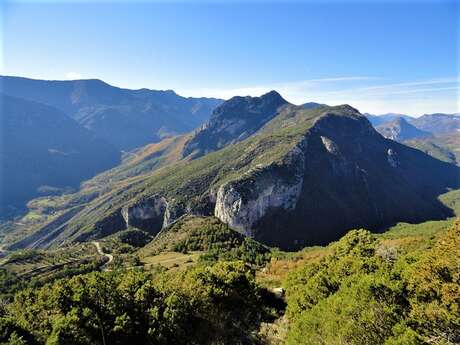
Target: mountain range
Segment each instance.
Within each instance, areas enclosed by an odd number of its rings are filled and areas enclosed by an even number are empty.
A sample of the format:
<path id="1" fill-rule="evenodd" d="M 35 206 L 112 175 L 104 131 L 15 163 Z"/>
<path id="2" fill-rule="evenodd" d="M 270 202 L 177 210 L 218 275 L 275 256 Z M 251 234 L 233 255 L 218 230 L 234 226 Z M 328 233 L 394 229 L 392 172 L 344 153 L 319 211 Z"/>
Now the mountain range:
<path id="1" fill-rule="evenodd" d="M 0 81 L 0 101 L 3 107 L 0 116 L 3 131 L 2 140 L 3 144 L 0 148 L 0 164 L 3 168 L 0 177 L 1 194 L 0 203 L 0 218 L 10 217 L 23 209 L 27 201 L 37 196 L 54 194 L 78 188 L 81 182 L 103 171 L 117 166 L 126 152 L 169 136 L 190 131 L 207 120 L 215 106 L 221 103 L 221 100 L 208 98 L 187 98 L 179 96 L 172 91 L 160 91 L 144 89 L 132 90 L 117 88 L 96 79 L 68 81 L 50 81 L 1 76 Z"/>
<path id="2" fill-rule="evenodd" d="M 380 124 L 376 126 L 376 130 L 380 133 L 385 137 L 397 141 L 403 141 L 416 138 L 424 138 L 432 136 L 432 133 L 422 130 L 409 123 L 404 117 L 398 117 L 393 120 L 386 122 Z"/>
<path id="3" fill-rule="evenodd" d="M 98 138 L 103 139 L 119 150 L 128 151 L 152 142 L 156 142 L 167 136 L 190 131 L 199 126 L 208 119 L 212 111 L 222 100 L 211 98 L 189 98 L 181 97 L 171 90 L 163 91 L 144 89 L 134 90 L 118 88 L 96 79 L 60 81 L 47 81 L 16 77 L 2 76 L 0 80 L 0 93 L 15 97 L 44 104 L 55 108 L 64 113 L 84 127 L 92 131 Z"/>
<path id="4" fill-rule="evenodd" d="M 24 207 L 25 202 L 40 195 L 60 193 L 71 188 L 78 188 L 81 181 L 92 177 L 96 174 L 120 163 L 120 152 L 105 141 L 96 137 L 92 132 L 86 129 L 60 111 L 46 105 L 0 94 L 1 105 L 0 120 L 2 131 L 0 150 L 0 195 L 0 215 L 5 217 Z"/>
<path id="5" fill-rule="evenodd" d="M 234 97 L 216 108 L 208 122 L 194 131 L 134 150 L 121 165 L 86 182 L 77 193 L 38 199 L 29 203 L 30 212 L 19 224 L 11 227 L 5 241 L 11 249 L 61 246 L 70 243 L 101 238 L 126 229 L 135 228 L 156 235 L 187 215 L 213 216 L 233 229 L 269 245 L 290 249 L 316 244 L 324 244 L 337 239 L 349 229 L 363 227 L 378 231 L 399 221 L 416 222 L 453 216 L 452 211 L 437 199 L 440 194 L 460 187 L 460 169 L 454 165 L 440 161 L 422 152 L 381 136 L 372 126 L 368 119 L 351 106 L 345 105 L 333 107 L 322 105 L 306 107 L 289 104 L 277 92 L 273 91 L 259 97 Z"/>
<path id="6" fill-rule="evenodd" d="M 460 164 L 460 115 L 456 114 L 438 114 L 426 114 L 416 118 L 402 114 L 386 114 L 378 116 L 374 115 L 366 114 L 367 117 L 379 133 L 381 133 L 384 137 L 398 141 L 427 153 L 438 159 L 455 164 Z"/>

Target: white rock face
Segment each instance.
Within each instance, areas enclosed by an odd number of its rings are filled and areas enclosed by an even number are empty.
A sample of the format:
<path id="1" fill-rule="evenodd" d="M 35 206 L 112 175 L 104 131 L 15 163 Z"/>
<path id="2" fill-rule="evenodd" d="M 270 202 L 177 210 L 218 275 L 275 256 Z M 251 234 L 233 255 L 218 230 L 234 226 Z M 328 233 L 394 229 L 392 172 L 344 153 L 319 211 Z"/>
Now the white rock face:
<path id="1" fill-rule="evenodd" d="M 390 165 L 394 168 L 396 168 L 398 165 L 397 156 L 395 152 L 391 149 L 388 149 L 387 154 L 387 160 Z"/>
<path id="2" fill-rule="evenodd" d="M 136 223 L 136 221 L 144 221 L 160 217 L 163 219 L 167 205 L 166 200 L 162 197 L 156 196 L 142 201 L 131 206 L 127 206 L 122 208 L 121 213 L 126 223 L 127 227 L 131 225 Z"/>
<path id="3" fill-rule="evenodd" d="M 217 192 L 216 203 L 214 212 L 215 216 L 225 223 L 231 228 L 249 236 L 253 235 L 252 230 L 254 225 L 267 214 L 270 209 L 279 208 L 290 210 L 294 209 L 302 189 L 303 175 L 305 168 L 305 160 L 301 146 L 303 143 L 295 147 L 285 158 L 286 162 L 284 168 L 289 175 L 289 181 L 280 177 L 275 174 L 273 169 L 278 169 L 270 166 L 257 169 L 257 178 L 252 178 L 250 173 L 240 180 L 230 182 L 221 186 Z"/>
<path id="4" fill-rule="evenodd" d="M 166 202 L 166 209 L 164 215 L 163 225 L 163 229 L 167 227 L 175 222 L 182 216 L 186 213 L 182 208 L 177 206 L 175 203 L 174 199 L 169 201 L 171 202 Z"/>
<path id="5" fill-rule="evenodd" d="M 324 136 L 321 136 L 321 139 L 323 144 L 328 152 L 335 155 L 339 154 L 339 150 L 337 145 L 331 140 L 328 138 Z"/>

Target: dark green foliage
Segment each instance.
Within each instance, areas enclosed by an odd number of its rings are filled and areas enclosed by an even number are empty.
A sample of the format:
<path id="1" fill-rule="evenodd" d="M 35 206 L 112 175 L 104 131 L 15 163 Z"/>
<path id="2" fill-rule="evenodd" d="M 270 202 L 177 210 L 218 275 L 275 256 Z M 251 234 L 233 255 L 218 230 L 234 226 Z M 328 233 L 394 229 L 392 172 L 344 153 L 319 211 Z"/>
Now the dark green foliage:
<path id="1" fill-rule="evenodd" d="M 6 315 L 0 309 L 0 344 L 11 345 L 20 345 L 35 344 L 32 335 L 24 329 L 18 325 L 17 321 L 11 317 Z"/>
<path id="2" fill-rule="evenodd" d="M 12 295 L 17 291 L 21 290 L 27 286 L 27 282 L 20 279 L 14 274 L 3 268 L 0 268 L 0 299 L 7 299 L 12 298 Z"/>
<path id="3" fill-rule="evenodd" d="M 163 250 L 169 250 L 184 253 L 195 251 L 206 252 L 200 256 L 200 261 L 208 263 L 216 262 L 220 259 L 228 261 L 239 260 L 260 266 L 269 261 L 271 252 L 269 248 L 252 239 L 245 236 L 238 232 L 231 229 L 225 224 L 213 217 L 199 217 L 189 216 L 175 224 L 152 242 L 151 246 L 155 248 L 157 253 Z"/>
<path id="4" fill-rule="evenodd" d="M 192 306 L 200 320 L 201 327 L 194 336 L 199 344 L 233 344 L 237 343 L 252 344 L 256 340 L 252 334 L 257 328 L 261 321 L 271 320 L 273 316 L 267 306 L 268 299 L 264 291 L 258 287 L 254 279 L 254 273 L 244 262 L 225 262 L 221 261 L 211 266 L 198 266 L 175 276 L 163 282 L 164 289 L 171 291 L 178 289 L 188 296 Z"/>
<path id="5" fill-rule="evenodd" d="M 137 343 L 151 344 L 156 343 L 167 343 L 168 339 L 175 339 L 177 344 L 183 335 L 181 331 L 187 322 L 185 318 L 189 315 L 187 303 L 177 295 L 166 296 L 153 287 L 152 281 L 144 275 L 132 272 L 121 275 L 116 273 L 94 273 L 84 276 L 79 276 L 66 280 L 56 282 L 51 286 L 36 290 L 27 290 L 17 295 L 14 302 L 9 308 L 10 313 L 15 316 L 20 324 L 31 330 L 39 343 L 56 344 L 124 344 L 128 340 Z"/>
<path id="6" fill-rule="evenodd" d="M 179 274 L 157 273 L 156 281 L 148 275 L 136 271 L 92 273 L 58 281 L 38 289 L 27 289 L 17 294 L 13 302 L 7 306 L 6 314 L 0 318 L 0 335 L 5 342 L 14 333 L 20 336 L 26 335 L 38 344 L 92 344 L 202 344 L 211 343 L 232 344 L 235 338 L 251 340 L 251 332 L 259 322 L 269 316 L 264 311 L 261 291 L 256 285 L 253 272 L 241 262 L 227 263 L 222 262 L 209 267 L 200 266 Z"/>
<path id="7" fill-rule="evenodd" d="M 66 258 L 62 262 L 58 261 L 50 265 L 50 260 L 54 260 L 52 255 L 47 256 L 45 252 L 39 252 L 32 250 L 28 250 L 11 254 L 7 260 L 0 269 L 0 300 L 10 301 L 17 292 L 27 288 L 37 288 L 61 278 L 69 278 L 81 274 L 97 271 L 104 262 L 100 257 L 90 257 L 72 261 Z M 11 269 L 11 263 L 20 267 L 25 267 L 25 272 L 18 273 Z"/>
<path id="8" fill-rule="evenodd" d="M 436 246 L 427 252 L 412 251 L 402 255 L 392 252 L 366 231 L 352 231 L 338 242 L 332 245 L 332 252 L 318 263 L 305 265 L 289 275 L 287 282 L 288 315 L 291 325 L 287 340 L 287 344 L 382 344 L 393 345 L 434 343 L 439 344 L 457 344 L 460 340 L 460 276 L 459 263 L 460 223 L 456 223 L 449 231 L 441 235 Z"/>
<path id="9" fill-rule="evenodd" d="M 142 247 L 152 240 L 152 238 L 151 234 L 147 233 L 147 232 L 135 229 L 131 229 L 133 230 L 129 230 L 118 233 L 117 236 L 121 243 L 131 245 L 129 246 L 135 247 L 137 248 Z"/>
<path id="10" fill-rule="evenodd" d="M 14 252 L 8 256 L 8 263 L 14 263 L 24 261 L 32 261 L 40 259 L 42 257 L 42 253 L 40 251 L 31 249 L 27 249 L 25 250 L 21 250 Z"/>
<path id="11" fill-rule="evenodd" d="M 262 266 L 270 260 L 271 254 L 269 249 L 258 242 L 246 237 L 240 242 L 232 243 L 236 246 L 228 248 L 223 248 L 217 243 L 204 254 L 200 258 L 201 261 L 206 262 L 211 262 L 219 260 L 219 259 L 228 261 L 237 260 L 241 260 L 247 263 L 253 264 L 258 266 Z"/>

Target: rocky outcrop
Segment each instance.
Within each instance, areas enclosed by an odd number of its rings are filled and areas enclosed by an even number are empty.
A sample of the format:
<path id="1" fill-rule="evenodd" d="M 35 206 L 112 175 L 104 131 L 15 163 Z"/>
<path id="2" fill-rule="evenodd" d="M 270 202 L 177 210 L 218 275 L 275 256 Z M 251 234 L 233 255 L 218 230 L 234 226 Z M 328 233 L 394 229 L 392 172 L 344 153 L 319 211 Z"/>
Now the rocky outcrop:
<path id="1" fill-rule="evenodd" d="M 94 225 L 94 234 L 88 233 L 84 233 L 78 236 L 76 239 L 77 242 L 85 241 L 91 238 L 99 238 L 107 236 L 119 231 L 126 229 L 126 223 L 123 217 L 120 209 L 105 217 L 98 221 Z"/>
<path id="2" fill-rule="evenodd" d="M 162 196 L 158 195 L 154 195 L 150 197 L 144 197 L 134 203 L 125 206 L 99 221 L 95 225 L 96 235 L 91 238 L 97 238 L 109 235 L 112 233 L 133 227 L 147 232 L 153 235 L 157 234 L 164 228 L 172 224 L 186 212 L 182 206 L 177 204 L 173 200 L 169 202 Z M 80 237 L 78 241 L 88 240 L 88 237 Z"/>
<path id="3" fill-rule="evenodd" d="M 387 152 L 387 160 L 390 165 L 394 168 L 396 168 L 398 165 L 397 156 L 394 150 L 392 149 L 388 149 Z"/>
<path id="4" fill-rule="evenodd" d="M 185 211 L 183 206 L 179 204 L 174 200 L 172 200 L 172 201 L 166 204 L 166 207 L 163 220 L 162 227 L 162 228 L 166 228 L 167 227 L 175 222 L 187 212 Z"/>
<path id="5" fill-rule="evenodd" d="M 209 121 L 202 126 L 185 145 L 182 153 L 184 157 L 189 155 L 195 158 L 216 150 L 220 149 L 229 144 L 241 141 L 253 134 L 276 115 L 280 107 L 287 103 L 276 91 L 272 91 L 259 97 L 234 97 L 224 103 L 215 109 Z"/>
<path id="6" fill-rule="evenodd" d="M 322 142 L 324 146 L 328 152 L 334 155 L 336 155 L 340 154 L 340 152 L 337 145 L 330 139 L 324 136 L 320 136 Z"/>
<path id="7" fill-rule="evenodd" d="M 253 232 L 254 226 L 270 212 L 284 211 L 295 209 L 297 201 L 302 189 L 303 175 L 305 168 L 305 161 L 303 149 L 305 145 L 306 141 L 302 141 L 291 150 L 286 156 L 281 164 L 274 164 L 264 167 L 257 168 L 249 172 L 246 176 L 239 180 L 227 183 L 221 186 L 217 193 L 214 215 L 231 228 L 240 232 L 248 236 L 254 236 Z"/>
<path id="8" fill-rule="evenodd" d="M 126 224 L 126 228 L 131 226 L 151 233 L 156 233 L 161 230 L 165 218 L 165 214 L 168 206 L 166 200 L 160 196 L 155 196 L 141 200 L 132 205 L 123 207 L 121 213 Z"/>

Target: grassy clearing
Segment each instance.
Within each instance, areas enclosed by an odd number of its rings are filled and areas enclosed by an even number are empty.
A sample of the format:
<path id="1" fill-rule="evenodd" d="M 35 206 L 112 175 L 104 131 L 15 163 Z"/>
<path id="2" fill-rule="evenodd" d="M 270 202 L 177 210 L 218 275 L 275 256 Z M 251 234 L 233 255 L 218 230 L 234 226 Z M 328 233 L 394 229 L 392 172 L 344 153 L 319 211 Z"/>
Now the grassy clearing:
<path id="1" fill-rule="evenodd" d="M 186 254 L 182 253 L 174 252 L 166 252 L 153 256 L 149 256 L 141 258 L 141 262 L 147 270 L 150 267 L 159 265 L 169 269 L 174 268 L 182 268 L 191 265 L 197 262 L 199 257 L 204 252 L 197 251 L 195 252 L 191 252 Z"/>
<path id="2" fill-rule="evenodd" d="M 270 261 L 264 268 L 256 272 L 256 280 L 263 286 L 269 288 L 273 288 L 282 286 L 287 274 L 294 269 L 295 269 L 309 263 L 317 262 L 327 255 L 328 251 L 327 247 L 318 247 L 308 247 L 298 252 L 287 253 L 285 252 L 275 252 Z"/>

